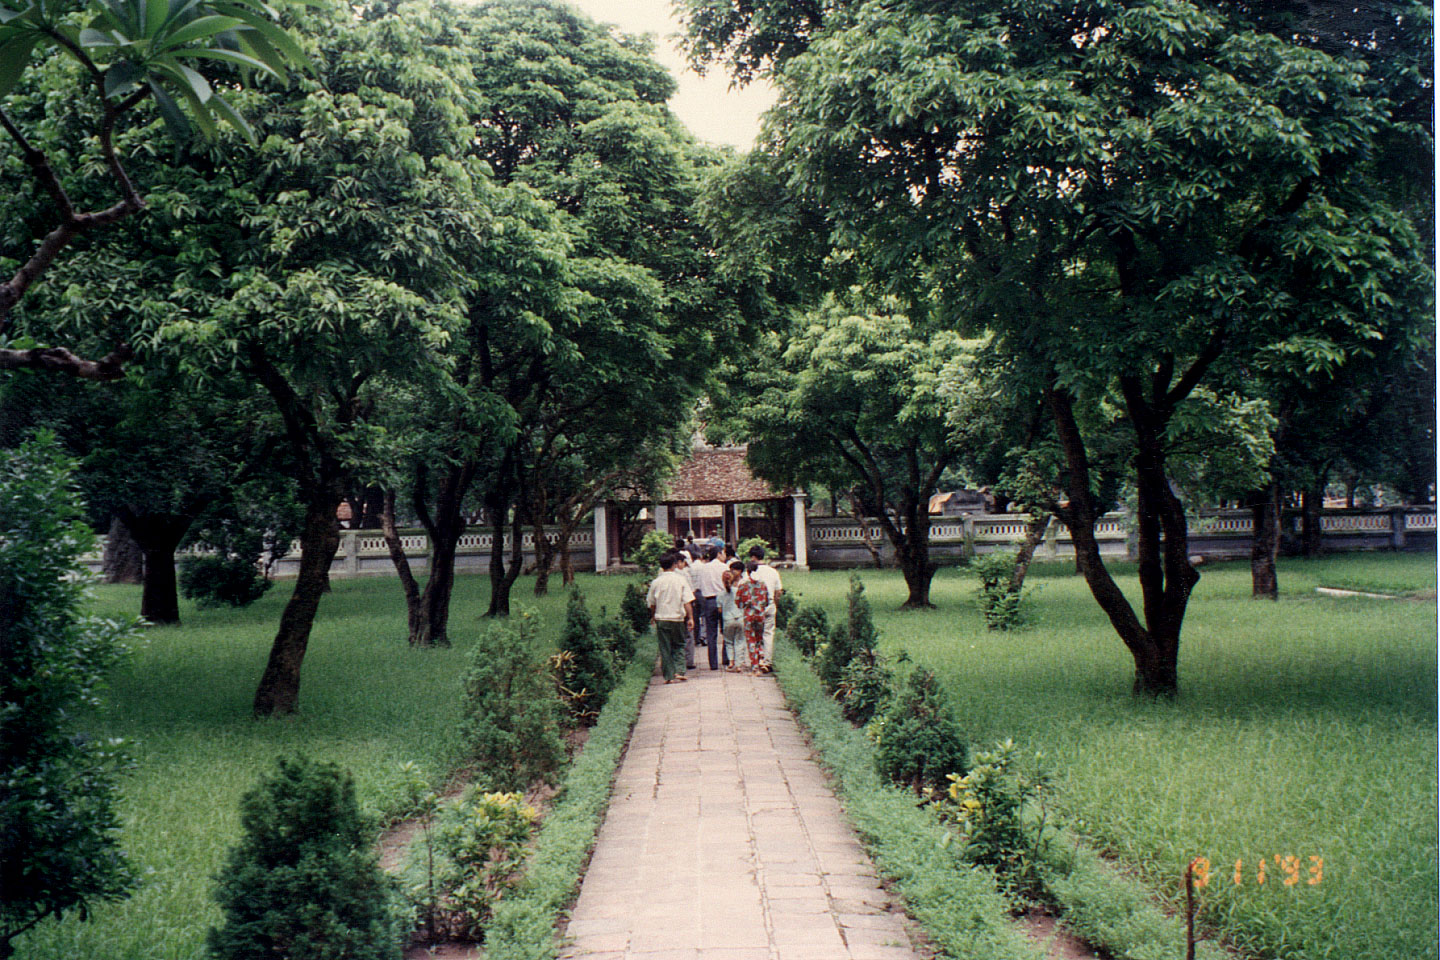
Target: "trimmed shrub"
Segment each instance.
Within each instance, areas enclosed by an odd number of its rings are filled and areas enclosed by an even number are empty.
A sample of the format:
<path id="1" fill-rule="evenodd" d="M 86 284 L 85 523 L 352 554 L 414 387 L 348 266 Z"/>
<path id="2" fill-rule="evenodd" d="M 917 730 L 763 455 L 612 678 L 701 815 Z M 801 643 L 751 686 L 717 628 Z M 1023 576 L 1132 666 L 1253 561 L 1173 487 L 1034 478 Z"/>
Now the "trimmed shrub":
<path id="1" fill-rule="evenodd" d="M 774 552 L 766 538 L 756 536 L 744 539 L 738 543 L 736 547 L 739 559 L 747 562 L 750 558 L 750 551 L 752 547 L 759 546 L 764 550 L 764 555 L 766 562 L 774 557 Z"/>
<path id="2" fill-rule="evenodd" d="M 651 613 L 646 601 L 648 589 L 646 584 L 632 582 L 626 586 L 620 606 L 620 617 L 631 627 L 635 634 L 643 634 L 648 628 L 651 621 Z"/>
<path id="3" fill-rule="evenodd" d="M 614 617 L 605 617 L 605 608 L 601 607 L 601 618 L 596 625 L 596 632 L 602 646 L 609 654 L 615 669 L 617 682 L 626 667 L 635 655 L 638 639 L 637 632 L 624 616 Z"/>
<path id="4" fill-rule="evenodd" d="M 885 658 L 872 650 L 864 650 L 851 659 L 843 672 L 836 694 L 846 719 L 861 726 L 869 723 L 877 713 L 883 711 L 893 694 L 894 672 L 886 665 Z"/>
<path id="5" fill-rule="evenodd" d="M 988 628 L 992 630 L 1010 630 L 1026 623 L 1029 591 L 1015 588 L 1012 582 L 1015 571 L 1015 557 L 1007 552 L 996 552 L 979 555 L 970 563 L 970 568 L 979 578 L 978 596 L 981 610 Z"/>
<path id="6" fill-rule="evenodd" d="M 259 574 L 253 562 L 242 557 L 209 555 L 205 556 L 186 556 L 181 560 L 178 583 L 182 595 L 193 600 L 202 608 L 223 606 L 243 607 L 255 602 L 272 586 L 272 582 Z"/>
<path id="7" fill-rule="evenodd" d="M 525 790 L 535 779 L 551 780 L 565 758 L 565 749 L 559 733 L 559 702 L 543 656 L 534 639 L 534 612 L 525 610 L 506 624 L 494 624 L 473 648 L 464 684 L 465 693 L 461 737 L 466 756 L 478 765 L 478 777 L 501 791 Z"/>
<path id="8" fill-rule="evenodd" d="M 360 813 L 352 778 L 335 765 L 281 757 L 276 771 L 241 799 L 243 838 L 230 852 L 214 896 L 227 917 L 223 925 L 210 931 L 209 944 L 213 956 L 230 960 L 399 960 L 407 923 L 373 849 L 373 828 Z"/>
<path id="9" fill-rule="evenodd" d="M 911 788 L 917 796 L 923 796 L 927 788 L 934 792 L 948 787 L 948 774 L 965 774 L 968 770 L 968 751 L 951 703 L 941 690 L 934 674 L 925 668 L 916 668 L 876 726 L 876 760 L 879 773 L 894 783 Z"/>
<path id="10" fill-rule="evenodd" d="M 76 729 L 74 717 L 99 703 L 95 693 L 106 670 L 124 654 L 134 626 L 83 615 L 90 580 L 78 558 L 93 545 L 93 534 L 84 523 L 70 481 L 71 465 L 48 434 L 15 449 L 0 452 L 0 891 L 0 955 L 9 955 L 11 939 L 49 918 L 77 909 L 83 917 L 90 904 L 127 897 L 134 875 L 118 846 L 115 777 L 124 762 L 118 742 L 89 739 Z"/>
<path id="11" fill-rule="evenodd" d="M 525 850 L 539 816 L 520 793 L 486 793 L 471 789 L 458 802 L 442 807 L 431 793 L 425 795 L 423 838 L 408 849 L 407 892 L 420 918 L 420 932 L 425 940 L 481 940 L 497 903 L 516 888 Z"/>
<path id="12" fill-rule="evenodd" d="M 807 604 L 799 607 L 790 619 L 785 633 L 805 657 L 813 656 L 819 646 L 827 641 L 830 629 L 828 616 L 823 608 L 817 605 Z"/>
<path id="13" fill-rule="evenodd" d="M 566 623 L 559 642 L 559 651 L 552 661 L 561 699 L 572 719 L 587 726 L 592 725 L 617 679 L 612 656 L 600 638 L 587 609 L 583 593 L 577 588 L 572 588 L 568 597 Z"/>
<path id="14" fill-rule="evenodd" d="M 795 613 L 799 605 L 798 598 L 791 591 L 782 591 L 776 599 L 776 628 L 781 629 L 786 629 L 790 620 Z"/>
<path id="15" fill-rule="evenodd" d="M 659 572 L 658 562 L 660 555 L 674 546 L 674 539 L 663 531 L 651 530 L 646 532 L 639 546 L 630 554 L 647 579 L 653 579 Z"/>
<path id="16" fill-rule="evenodd" d="M 831 631 L 829 642 L 821 654 L 817 670 L 826 687 L 832 694 L 837 691 L 846 667 L 855 656 L 865 651 L 873 652 L 878 644 L 879 636 L 874 624 L 863 582 L 857 574 L 851 574 L 847 601 L 847 614 L 845 623 L 836 625 Z"/>

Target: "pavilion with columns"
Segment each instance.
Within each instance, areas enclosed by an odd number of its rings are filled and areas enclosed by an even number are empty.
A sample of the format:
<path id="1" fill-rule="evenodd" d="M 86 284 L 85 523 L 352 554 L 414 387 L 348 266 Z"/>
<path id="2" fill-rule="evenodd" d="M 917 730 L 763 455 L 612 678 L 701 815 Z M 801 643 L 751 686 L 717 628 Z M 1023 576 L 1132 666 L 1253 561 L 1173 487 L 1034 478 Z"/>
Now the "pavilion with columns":
<path id="1" fill-rule="evenodd" d="M 752 474 L 745 460 L 745 446 L 715 447 L 698 444 L 665 490 L 648 502 L 654 528 L 682 538 L 692 533 L 697 539 L 716 535 L 733 544 L 749 536 L 762 535 L 776 547 L 784 562 L 799 568 L 808 567 L 805 492 L 788 489 L 778 491 Z M 596 506 L 594 520 L 595 569 L 603 572 L 622 560 L 619 524 L 612 522 L 613 501 Z M 741 504 L 779 504 L 779 523 L 764 517 L 741 516 Z"/>

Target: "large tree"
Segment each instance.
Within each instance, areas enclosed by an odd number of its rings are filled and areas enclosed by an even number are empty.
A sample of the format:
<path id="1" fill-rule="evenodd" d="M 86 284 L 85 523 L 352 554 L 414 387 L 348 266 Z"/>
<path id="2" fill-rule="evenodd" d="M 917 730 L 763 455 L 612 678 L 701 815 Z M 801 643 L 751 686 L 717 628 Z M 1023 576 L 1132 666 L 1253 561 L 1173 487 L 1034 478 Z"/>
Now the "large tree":
<path id="1" fill-rule="evenodd" d="M 374 8 L 358 19 L 349 8 L 311 13 L 304 24 L 318 80 L 291 87 L 263 80 L 236 98 L 267 135 L 256 151 L 243 151 L 232 137 L 190 147 L 183 165 L 133 162 L 134 172 L 151 196 L 151 213 L 97 255 L 140 265 L 154 279 L 143 295 L 111 286 L 105 298 L 71 298 L 65 319 L 100 330 L 117 314 L 134 324 L 136 349 L 169 355 L 182 372 L 201 381 L 237 379 L 268 399 L 282 458 L 304 510 L 301 568 L 254 699 L 257 716 L 296 710 L 301 664 L 339 540 L 336 507 L 390 440 L 372 421 L 375 402 L 398 380 L 435 377 L 444 347 L 464 313 L 465 274 L 458 253 L 492 227 L 486 171 L 473 154 L 473 129 L 453 106 L 472 86 L 466 65 L 424 44 L 430 13 L 419 6 L 392 13 Z"/>
<path id="2" fill-rule="evenodd" d="M 941 391 L 943 369 L 966 349 L 956 334 L 867 303 L 833 298 L 798 319 L 792 335 L 765 345 L 777 353 L 773 363 L 759 363 L 728 405 L 726 429 L 749 442 L 749 462 L 758 475 L 780 485 L 822 484 L 832 489 L 856 489 L 873 510 L 893 548 L 908 589 L 906 607 L 929 607 L 929 589 L 936 567 L 929 554 L 929 502 L 942 473 L 953 464 L 959 452 L 947 420 L 948 404 Z"/>
<path id="3" fill-rule="evenodd" d="M 1380 166 L 1385 140 L 1405 124 L 1357 57 L 1333 55 L 1246 17 L 1246 9 L 1166 0 L 1095 0 L 1061 5 L 1026 2 L 863 2 L 826 5 L 796 43 L 758 42 L 759 13 L 712 37 L 702 29 L 715 2 L 693 0 L 694 54 L 730 57 L 738 71 L 784 62 L 772 74 L 782 90 L 765 145 L 787 169 L 790 186 L 828 211 L 834 236 L 880 270 L 908 281 L 922 273 L 941 309 L 964 329 L 989 329 L 1019 376 L 1040 385 L 1065 461 L 1066 521 L 1074 538 L 1078 568 L 1134 659 L 1136 692 L 1173 695 L 1178 689 L 1178 649 L 1185 608 L 1199 576 L 1187 558 L 1185 508 L 1171 483 L 1171 449 L 1198 393 L 1271 350 L 1299 355 L 1320 375 L 1363 339 L 1402 337 L 1430 312 L 1430 278 L 1421 241 Z M 1091 473 L 1092 441 L 1077 410 L 1101 399 L 1122 411 L 1132 434 L 1131 479 L 1136 491 L 1141 609 L 1133 608 L 1101 561 L 1093 524 L 1108 505 L 1095 499 Z M 1403 16 L 1425 18 L 1424 8 L 1409 7 Z"/>
<path id="4" fill-rule="evenodd" d="M 545 241 L 521 263 L 513 254 L 474 266 L 471 274 L 496 278 L 467 302 L 455 382 L 468 404 L 481 404 L 506 429 L 481 446 L 458 447 L 445 465 L 425 468 L 434 501 L 416 512 L 439 528 L 460 529 L 459 505 L 471 483 L 485 506 L 493 534 L 490 615 L 507 615 L 511 589 L 522 568 L 521 540 L 524 530 L 571 497 L 554 489 L 556 453 L 586 449 L 599 476 L 627 470 L 625 443 L 614 443 L 616 429 L 634 437 L 639 416 L 651 415 L 665 432 L 681 419 L 706 370 L 738 324 L 735 312 L 712 279 L 705 245 L 691 213 L 702 167 L 712 162 L 664 107 L 674 81 L 649 55 L 648 42 L 619 35 L 554 2 L 484 3 L 463 15 L 453 36 L 462 37 L 479 105 L 471 111 L 476 153 L 493 169 L 497 183 L 547 207 L 545 225 L 531 218 L 525 227 Z M 448 556 L 440 552 L 430 577 L 448 577 Z M 630 417 L 596 413 L 600 405 Z"/>

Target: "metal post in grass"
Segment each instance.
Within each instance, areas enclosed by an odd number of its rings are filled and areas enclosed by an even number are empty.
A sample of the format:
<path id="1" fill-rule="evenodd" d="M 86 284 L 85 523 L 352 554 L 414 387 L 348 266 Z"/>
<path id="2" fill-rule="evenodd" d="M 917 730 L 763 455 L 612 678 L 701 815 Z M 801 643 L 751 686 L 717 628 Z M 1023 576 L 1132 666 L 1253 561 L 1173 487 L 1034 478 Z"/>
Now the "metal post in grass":
<path id="1" fill-rule="evenodd" d="M 1186 896 L 1186 960 L 1195 960 L 1195 915 L 1196 909 L 1195 896 L 1197 864 L 1202 875 L 1201 886 L 1208 881 L 1209 862 L 1205 857 L 1195 857 L 1187 866 L 1184 873 Z"/>

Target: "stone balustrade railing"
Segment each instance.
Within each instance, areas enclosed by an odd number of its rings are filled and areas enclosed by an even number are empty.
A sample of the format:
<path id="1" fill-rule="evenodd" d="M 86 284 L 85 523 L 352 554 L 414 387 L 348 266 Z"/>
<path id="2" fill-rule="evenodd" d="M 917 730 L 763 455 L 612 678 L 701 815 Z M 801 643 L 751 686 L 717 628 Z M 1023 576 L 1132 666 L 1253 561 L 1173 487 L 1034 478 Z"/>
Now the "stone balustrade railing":
<path id="1" fill-rule="evenodd" d="M 1388 549 L 1435 549 L 1437 516 L 1434 506 L 1413 506 L 1373 510 L 1327 511 L 1321 516 L 1325 550 Z M 930 530 L 931 559 L 943 563 L 968 554 L 1012 549 L 1025 538 L 1030 517 L 1019 514 L 978 514 L 966 517 L 932 519 Z M 1249 510 L 1201 514 L 1191 518 L 1188 531 L 1190 554 L 1216 558 L 1248 556 L 1253 536 L 1253 519 Z M 850 518 L 810 518 L 809 523 L 809 564 L 815 568 L 860 566 L 872 562 L 859 523 Z M 1103 555 L 1117 557 L 1134 556 L 1133 522 L 1124 513 L 1110 513 L 1097 520 L 1096 535 Z M 1074 557 L 1070 531 L 1058 520 L 1051 523 L 1036 553 L 1041 558 Z M 872 519 L 866 524 L 870 541 L 889 562 L 893 554 L 881 526 Z M 1286 511 L 1281 530 L 1287 539 L 1299 536 L 1299 512 Z"/>
<path id="2" fill-rule="evenodd" d="M 1322 516 L 1324 549 L 1334 551 L 1377 549 L 1436 549 L 1437 514 L 1433 506 L 1413 506 L 1376 510 L 1326 511 Z M 931 555 L 935 562 L 953 562 L 968 554 L 1011 549 L 1025 538 L 1029 517 L 1021 514 L 978 515 L 932 519 L 930 531 Z M 872 562 L 859 523 L 850 518 L 810 518 L 808 522 L 808 563 L 816 568 L 865 566 Z M 1248 556 L 1253 533 L 1250 511 L 1225 511 L 1191 518 L 1188 547 L 1192 554 L 1215 558 Z M 384 538 L 376 530 L 345 531 L 330 574 L 335 577 L 394 576 L 394 568 Z M 1104 555 L 1119 558 L 1134 555 L 1132 522 L 1125 514 L 1111 513 L 1096 521 L 1096 536 Z M 456 557 L 456 571 L 479 572 L 488 569 L 494 533 L 478 532 L 461 535 Z M 1073 558 L 1073 543 L 1064 524 L 1052 521 L 1036 552 L 1040 559 Z M 575 570 L 595 569 L 594 531 L 586 527 L 575 530 L 570 539 L 570 560 Z M 424 534 L 405 534 L 401 539 L 407 557 L 418 574 L 426 569 L 430 541 Z M 297 541 L 271 572 L 274 577 L 293 577 L 298 572 L 300 549 Z M 878 522 L 867 521 L 869 538 L 888 562 L 894 555 Z M 1288 538 L 1299 535 L 1298 515 L 1287 511 L 1281 527 Z M 534 558 L 533 533 L 522 537 L 522 551 L 527 563 Z M 93 571 L 100 572 L 102 553 L 99 549 L 83 559 Z"/>
<path id="3" fill-rule="evenodd" d="M 340 547 L 332 564 L 331 577 L 380 576 L 395 576 L 394 566 L 384 536 L 372 530 L 342 531 Z M 457 546 L 455 562 L 457 571 L 474 572 L 488 569 L 494 537 L 492 532 L 462 533 Z M 593 533 L 588 528 L 574 531 L 570 538 L 571 566 L 577 570 L 594 570 Z M 403 534 L 400 539 L 407 558 L 417 574 L 425 572 L 430 550 L 428 535 L 424 534 Z M 278 578 L 288 578 L 298 575 L 301 552 L 299 540 L 292 542 L 289 552 L 272 567 L 271 576 Z M 103 537 L 95 551 L 81 558 L 88 568 L 98 573 L 102 567 Z M 527 532 L 522 536 L 522 551 L 527 563 L 534 560 L 534 536 Z M 504 536 L 504 549 L 510 550 L 511 536 Z"/>

